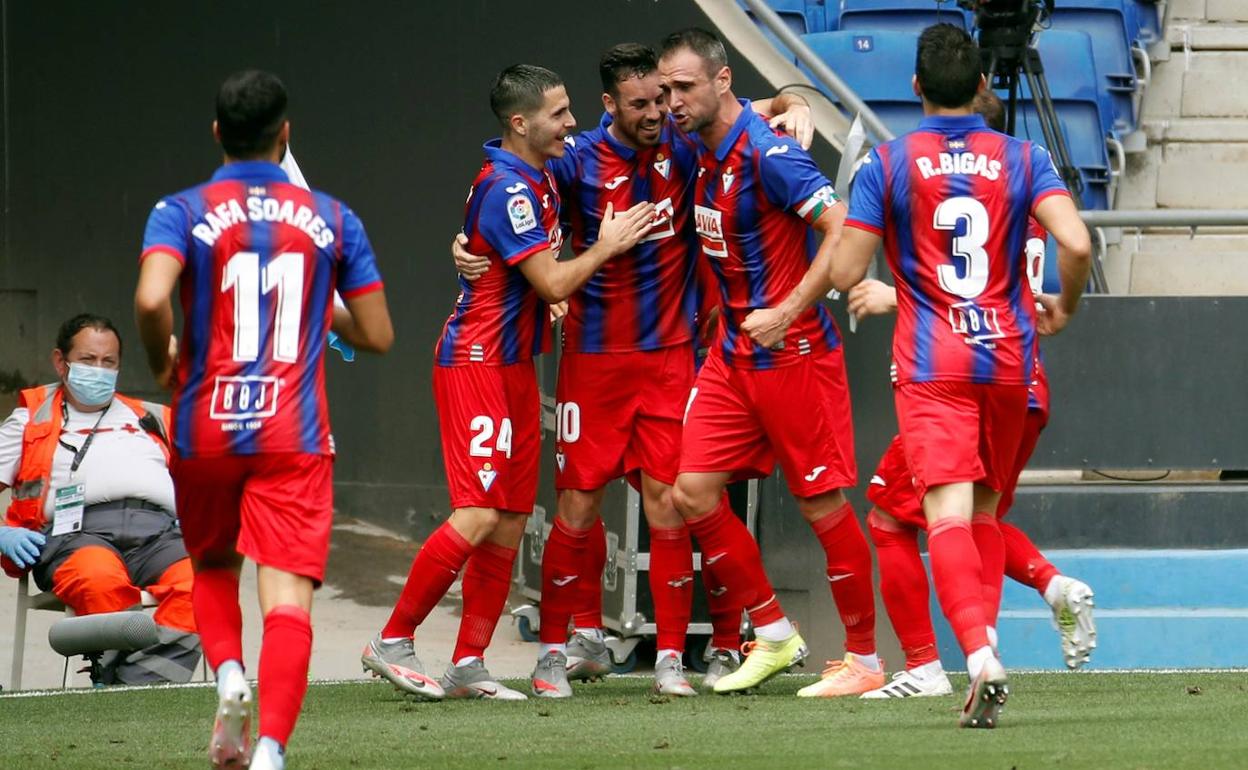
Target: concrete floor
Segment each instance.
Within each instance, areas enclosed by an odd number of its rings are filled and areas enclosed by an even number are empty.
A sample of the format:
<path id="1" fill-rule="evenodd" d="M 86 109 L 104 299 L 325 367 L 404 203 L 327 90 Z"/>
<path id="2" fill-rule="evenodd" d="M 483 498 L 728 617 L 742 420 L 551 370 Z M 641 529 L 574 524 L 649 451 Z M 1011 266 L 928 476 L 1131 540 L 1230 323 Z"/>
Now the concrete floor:
<path id="1" fill-rule="evenodd" d="M 358 657 L 362 647 L 383 625 L 405 579 L 418 544 L 374 526 L 347 519 L 336 524 L 325 586 L 318 592 L 313 610 L 314 638 L 310 675 L 318 679 L 363 679 Z M 22 689 L 60 688 L 65 661 L 46 644 L 48 628 L 63 615 L 52 611 L 29 612 Z M 430 675 L 439 675 L 449 663 L 459 623 L 458 583 L 447 598 L 435 609 L 417 634 L 417 649 Z M 509 614 L 503 616 L 485 660 L 496 676 L 525 676 L 532 670 L 537 645 L 523 642 Z M 253 673 L 258 661 L 261 619 L 255 596 L 255 569 L 250 565 L 244 568 L 241 592 L 244 611 L 244 662 Z M 0 575 L 0 676 L 0 685 L 9 690 L 17 581 Z M 86 675 L 70 673 L 69 687 L 90 686 Z M 0 511 L 7 503 L 7 495 L 0 495 Z M 72 660 L 70 669 L 79 668 L 79 659 Z"/>

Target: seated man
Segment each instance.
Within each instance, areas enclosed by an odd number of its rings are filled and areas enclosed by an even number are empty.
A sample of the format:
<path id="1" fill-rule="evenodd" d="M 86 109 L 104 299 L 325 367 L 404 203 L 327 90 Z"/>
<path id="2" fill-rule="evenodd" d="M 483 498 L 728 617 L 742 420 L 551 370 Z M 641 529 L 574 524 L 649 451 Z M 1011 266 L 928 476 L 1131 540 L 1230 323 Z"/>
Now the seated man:
<path id="1" fill-rule="evenodd" d="M 0 491 L 12 486 L 12 497 L 0 536 L 3 570 L 15 578 L 30 570 L 39 589 L 50 590 L 78 615 L 125 610 L 140 604 L 140 589 L 149 591 L 160 603 L 154 617 L 161 638 L 157 645 L 125 655 L 118 653 L 104 656 L 99 685 L 189 681 L 202 653 L 191 609 L 192 571 L 175 514 L 166 427 L 166 408 L 114 393 L 121 356 L 121 338 L 109 319 L 82 313 L 61 325 L 51 359 L 60 382 L 21 391 L 18 407 L 0 426 Z"/>

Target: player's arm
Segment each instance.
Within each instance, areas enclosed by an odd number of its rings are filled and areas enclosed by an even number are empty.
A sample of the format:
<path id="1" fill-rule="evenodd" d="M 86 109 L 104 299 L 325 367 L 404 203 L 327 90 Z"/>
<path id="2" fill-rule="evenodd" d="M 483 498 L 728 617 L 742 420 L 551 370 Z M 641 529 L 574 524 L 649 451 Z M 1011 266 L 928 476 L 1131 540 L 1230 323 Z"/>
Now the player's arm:
<path id="1" fill-rule="evenodd" d="M 178 343 L 173 335 L 173 310 L 171 296 L 183 268 L 183 262 L 170 251 L 153 250 L 146 253 L 140 265 L 140 272 L 134 300 L 136 322 L 149 367 L 158 385 L 163 388 L 170 388 Z"/>
<path id="2" fill-rule="evenodd" d="M 335 303 L 331 329 L 354 348 L 378 354 L 385 354 L 393 344 L 394 332 L 380 273 L 376 264 L 376 258 L 362 223 L 354 211 L 342 206 L 342 256 L 340 261 L 336 289 L 344 302 L 342 306 Z"/>
<path id="3" fill-rule="evenodd" d="M 654 211 L 653 203 L 641 202 L 616 217 L 612 205 L 608 204 L 599 228 L 598 239 L 594 245 L 574 258 L 560 262 L 549 248 L 541 250 L 519 263 L 519 268 L 541 298 L 550 304 L 563 301 L 590 279 L 607 260 L 630 249 L 637 244 L 649 229 Z"/>
<path id="4" fill-rule="evenodd" d="M 869 153 L 855 175 L 846 224 L 830 266 L 832 287 L 843 293 L 848 292 L 863 280 L 881 243 L 885 225 L 883 164 L 876 148 Z"/>
<path id="5" fill-rule="evenodd" d="M 897 293 L 895 288 L 881 281 L 873 279 L 866 279 L 853 287 L 849 292 L 847 298 L 847 310 L 856 319 L 860 321 L 867 316 L 876 315 L 887 315 L 897 311 Z"/>
<path id="6" fill-rule="evenodd" d="M 775 116 L 769 119 L 769 123 L 772 128 L 779 128 L 797 141 L 803 149 L 809 149 L 813 140 L 814 130 L 814 123 L 810 106 L 806 99 L 793 92 L 783 92 L 769 99 L 759 100 L 753 103 L 754 110 L 763 115 Z"/>
<path id="7" fill-rule="evenodd" d="M 741 328 L 751 339 L 761 346 L 770 348 L 780 343 L 791 324 L 804 312 L 825 296 L 830 286 L 829 279 L 831 259 L 842 234 L 847 208 L 843 202 L 836 201 L 832 206 L 825 206 L 811 225 L 823 236 L 815 257 L 796 287 L 776 306 L 752 311 L 742 323 Z"/>
<path id="8" fill-rule="evenodd" d="M 1054 236 L 1058 246 L 1058 269 L 1061 287 L 1060 297 L 1056 298 L 1046 295 L 1036 296 L 1043 309 L 1037 318 L 1040 334 L 1051 335 L 1060 332 L 1067 324 L 1076 311 L 1091 269 L 1092 247 L 1089 233 L 1078 213 L 1073 201 L 1065 191 L 1046 153 L 1039 148 L 1033 148 L 1033 177 L 1037 180 L 1033 185 L 1034 216 L 1041 226 Z"/>
<path id="9" fill-rule="evenodd" d="M 394 341 L 394 332 L 384 291 L 378 290 L 344 298 L 345 306 L 334 306 L 332 330 L 344 339 L 354 348 L 380 354 L 387 353 Z"/>

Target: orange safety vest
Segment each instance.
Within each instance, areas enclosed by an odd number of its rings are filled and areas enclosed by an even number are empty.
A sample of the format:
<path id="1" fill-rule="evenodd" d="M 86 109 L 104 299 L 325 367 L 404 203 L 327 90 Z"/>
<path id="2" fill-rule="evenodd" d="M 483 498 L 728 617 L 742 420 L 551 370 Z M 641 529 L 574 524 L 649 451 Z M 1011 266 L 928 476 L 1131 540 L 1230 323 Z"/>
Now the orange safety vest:
<path id="1" fill-rule="evenodd" d="M 20 462 L 12 487 L 11 501 L 6 513 L 5 524 L 40 531 L 46 523 L 44 509 L 49 490 L 53 459 L 62 431 L 64 393 L 58 383 L 26 389 L 19 394 L 19 404 L 28 410 L 30 417 L 23 434 Z M 140 424 L 161 448 L 168 464 L 170 452 L 166 425 L 169 421 L 169 408 L 159 404 L 140 400 L 117 393 L 114 398 L 127 406 L 139 417 Z M 4 566 L 9 566 L 7 558 Z"/>

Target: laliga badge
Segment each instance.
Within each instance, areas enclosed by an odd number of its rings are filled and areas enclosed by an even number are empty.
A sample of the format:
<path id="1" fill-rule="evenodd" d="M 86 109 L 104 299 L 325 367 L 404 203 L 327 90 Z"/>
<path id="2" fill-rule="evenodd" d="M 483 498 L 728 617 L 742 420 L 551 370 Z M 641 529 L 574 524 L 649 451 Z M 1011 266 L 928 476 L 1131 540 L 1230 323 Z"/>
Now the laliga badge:
<path id="1" fill-rule="evenodd" d="M 81 531 L 84 513 L 85 493 L 85 484 L 79 483 L 56 488 L 54 500 L 54 516 L 51 536 L 57 536 Z"/>
<path id="2" fill-rule="evenodd" d="M 481 470 L 477 473 L 479 480 L 485 491 L 489 491 L 497 476 L 497 471 L 493 470 L 491 463 L 486 463 Z"/>

